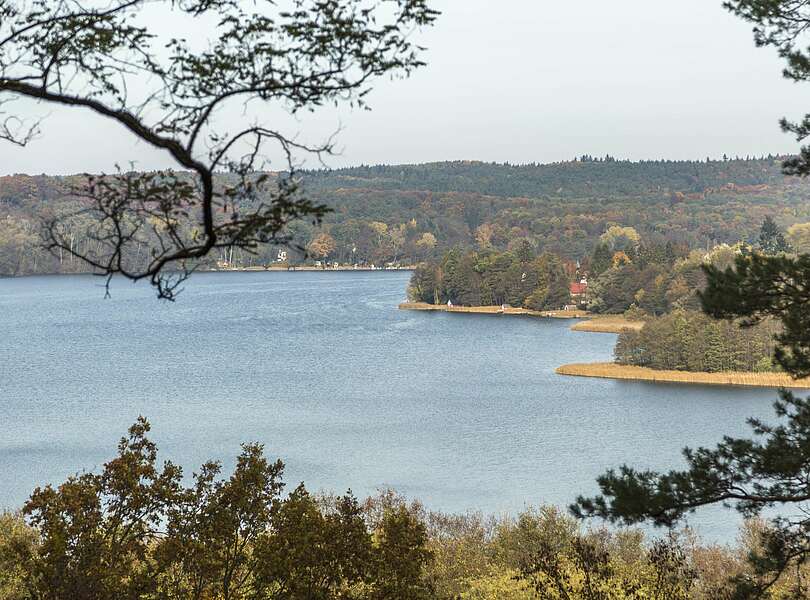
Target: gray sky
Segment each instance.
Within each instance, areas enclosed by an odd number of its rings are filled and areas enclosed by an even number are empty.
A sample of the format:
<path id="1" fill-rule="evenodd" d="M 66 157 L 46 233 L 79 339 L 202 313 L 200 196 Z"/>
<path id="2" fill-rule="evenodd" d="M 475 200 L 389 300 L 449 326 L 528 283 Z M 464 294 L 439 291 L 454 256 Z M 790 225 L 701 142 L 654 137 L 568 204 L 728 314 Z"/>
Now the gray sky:
<path id="1" fill-rule="evenodd" d="M 720 0 L 580 0 L 571 3 L 552 0 L 434 0 L 434 6 L 443 12 L 436 26 L 417 37 L 429 49 L 424 56 L 429 65 L 406 80 L 379 80 L 370 99 L 373 111 L 323 110 L 284 124 L 288 133 L 298 133 L 302 141 L 319 142 L 341 125 L 343 129 L 338 139 L 342 154 L 327 161 L 333 167 L 369 163 L 407 163 L 462 159 L 518 163 L 566 160 L 580 154 L 611 155 L 629 159 L 662 158 L 681 159 L 796 151 L 798 144 L 778 128 L 778 117 L 800 118 L 809 107 L 804 98 L 809 90 L 781 78 L 782 63 L 771 49 L 755 49 L 749 25 L 722 9 Z M 149 170 L 173 165 L 164 155 L 134 143 L 113 124 L 77 110 L 48 110 L 41 137 L 24 150 L 0 144 L 0 173 L 66 173 L 111 171 L 117 162 Z"/>

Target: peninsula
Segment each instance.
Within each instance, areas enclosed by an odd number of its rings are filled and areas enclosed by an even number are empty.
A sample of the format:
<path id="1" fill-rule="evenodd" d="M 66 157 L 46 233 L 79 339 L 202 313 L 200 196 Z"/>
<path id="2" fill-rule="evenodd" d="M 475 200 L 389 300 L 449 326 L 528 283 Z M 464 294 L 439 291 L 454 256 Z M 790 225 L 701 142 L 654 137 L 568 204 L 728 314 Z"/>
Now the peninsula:
<path id="1" fill-rule="evenodd" d="M 475 314 L 532 316 L 546 318 L 563 318 L 572 319 L 588 317 L 590 313 L 586 311 L 574 309 L 570 310 L 536 310 L 506 306 L 491 305 L 479 306 L 458 306 L 442 304 L 432 304 L 421 302 L 405 302 L 398 305 L 398 308 L 403 310 L 434 311 Z"/>
<path id="2" fill-rule="evenodd" d="M 764 372 L 719 372 L 715 373 L 672 370 L 663 370 L 613 363 L 578 363 L 559 366 L 555 372 L 563 375 L 666 383 L 760 387 L 777 388 L 781 387 L 790 388 L 810 389 L 810 378 L 797 380 L 784 373 Z"/>

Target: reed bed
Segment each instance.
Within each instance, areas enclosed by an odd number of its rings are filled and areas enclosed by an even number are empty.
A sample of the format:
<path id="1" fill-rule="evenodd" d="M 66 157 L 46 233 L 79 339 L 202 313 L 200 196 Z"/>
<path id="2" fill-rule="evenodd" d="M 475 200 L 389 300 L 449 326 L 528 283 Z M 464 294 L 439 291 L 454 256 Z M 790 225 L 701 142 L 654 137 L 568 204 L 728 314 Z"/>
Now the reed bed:
<path id="1" fill-rule="evenodd" d="M 631 321 L 620 315 L 615 316 L 595 317 L 574 324 L 570 329 L 577 331 L 618 334 L 625 330 L 630 330 L 639 331 L 644 325 L 644 321 Z"/>
<path id="2" fill-rule="evenodd" d="M 614 363 L 579 363 L 564 365 L 557 368 L 556 373 L 564 375 L 643 381 L 680 383 L 778 388 L 782 387 L 791 388 L 810 389 L 810 379 L 795 380 L 786 374 L 778 373 L 730 372 L 711 373 L 705 372 L 692 372 L 672 370 L 657 370 L 644 367 L 621 365 Z"/>

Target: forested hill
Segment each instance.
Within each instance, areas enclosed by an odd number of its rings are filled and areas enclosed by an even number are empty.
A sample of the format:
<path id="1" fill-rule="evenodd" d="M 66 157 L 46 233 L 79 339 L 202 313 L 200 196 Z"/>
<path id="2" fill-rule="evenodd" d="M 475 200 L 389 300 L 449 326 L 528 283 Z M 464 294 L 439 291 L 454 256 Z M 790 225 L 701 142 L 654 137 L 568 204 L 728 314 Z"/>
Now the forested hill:
<path id="1" fill-rule="evenodd" d="M 730 183 L 740 186 L 781 185 L 785 180 L 780 171 L 781 157 L 750 159 L 692 161 L 622 161 L 607 157 L 600 159 L 585 156 L 578 160 L 560 163 L 515 165 L 472 161 L 441 162 L 412 165 L 379 165 L 306 172 L 305 177 L 310 189 L 329 190 L 344 188 L 387 190 L 409 190 L 443 192 L 471 192 L 494 196 L 540 198 L 553 196 L 575 198 L 595 196 L 631 196 L 675 192 L 698 194 L 724 188 Z"/>
<path id="2" fill-rule="evenodd" d="M 468 161 L 390 166 L 371 166 L 303 172 L 305 189 L 312 198 L 334 208 L 319 229 L 306 222 L 295 222 L 290 228 L 298 245 L 309 248 L 309 257 L 290 249 L 289 262 L 318 260 L 346 264 L 407 264 L 439 258 L 452 248 L 509 250 L 526 239 L 537 252 L 550 252 L 572 261 L 591 254 L 599 238 L 611 225 L 632 226 L 650 243 L 672 242 L 694 248 L 754 239 L 765 216 L 771 216 L 782 229 L 799 222 L 810 222 L 810 182 L 781 175 L 779 157 L 699 161 L 618 161 L 609 157 L 597 160 L 587 156 L 575 161 L 543 165 L 509 165 Z M 36 233 L 40 217 L 51 212 L 74 211 L 83 205 L 69 190 L 83 181 L 81 176 L 62 177 L 16 175 L 0 178 L 0 275 L 76 271 L 84 267 L 68 257 L 53 258 L 40 250 Z M 263 248 L 256 256 L 236 252 L 210 257 L 210 266 L 226 261 L 233 266 L 261 265 L 278 260 L 280 248 Z M 79 249 L 90 242 L 80 219 L 69 233 Z"/>

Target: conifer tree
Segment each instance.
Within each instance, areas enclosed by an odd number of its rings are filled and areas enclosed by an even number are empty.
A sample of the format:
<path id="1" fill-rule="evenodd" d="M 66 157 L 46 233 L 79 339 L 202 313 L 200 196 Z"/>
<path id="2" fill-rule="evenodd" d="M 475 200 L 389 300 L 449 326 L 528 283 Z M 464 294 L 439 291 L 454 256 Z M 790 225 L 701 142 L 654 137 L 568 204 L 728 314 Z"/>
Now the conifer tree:
<path id="1" fill-rule="evenodd" d="M 596 247 L 591 258 L 590 267 L 590 277 L 595 278 L 611 267 L 612 259 L 613 254 L 608 245 L 600 242 Z"/>
<path id="2" fill-rule="evenodd" d="M 759 233 L 758 244 L 759 249 L 765 254 L 772 255 L 782 252 L 788 252 L 789 246 L 782 231 L 769 215 L 763 222 Z"/>
<path id="3" fill-rule="evenodd" d="M 711 504 L 731 505 L 745 517 L 760 515 L 764 510 L 781 508 L 763 535 L 763 544 L 749 556 L 755 576 L 737 580 L 735 599 L 762 598 L 786 571 L 810 560 L 810 518 L 806 509 L 810 498 L 810 401 L 783 390 L 774 405 L 778 422 L 774 424 L 751 418 L 752 438 L 725 438 L 713 448 L 684 449 L 687 468 L 661 473 L 624 466 L 598 477 L 602 495 L 591 498 L 580 497 L 570 510 L 578 516 L 598 516 L 615 522 L 632 523 L 648 521 L 661 526 L 673 526 L 689 513 Z M 783 330 L 777 337 L 776 362 L 793 377 L 810 376 L 810 256 L 770 255 L 786 250 L 775 223 L 767 218 L 760 236 L 760 251 L 742 253 L 733 266 L 723 270 L 710 265 L 704 268 L 709 283 L 700 297 L 705 311 L 715 318 L 742 319 L 743 325 L 751 326 L 770 316 L 781 320 Z M 756 44 L 776 47 L 787 63 L 785 76 L 796 81 L 810 81 L 810 49 L 797 43 L 810 24 L 810 4 L 785 0 L 729 0 L 725 6 L 753 24 Z M 786 174 L 810 175 L 810 147 L 804 146 L 798 156 L 784 163 Z M 802 140 L 810 135 L 810 114 L 797 124 L 782 120 L 782 127 Z M 714 349 L 707 351 L 707 361 L 715 362 Z M 800 590 L 795 597 L 806 597 Z"/>

